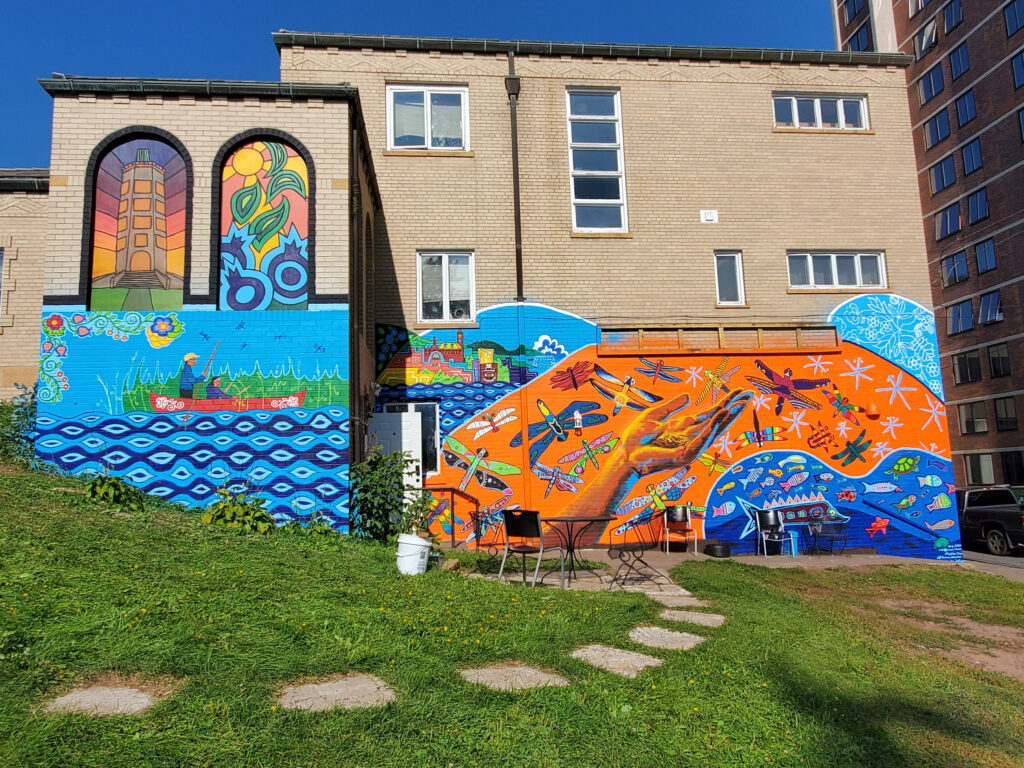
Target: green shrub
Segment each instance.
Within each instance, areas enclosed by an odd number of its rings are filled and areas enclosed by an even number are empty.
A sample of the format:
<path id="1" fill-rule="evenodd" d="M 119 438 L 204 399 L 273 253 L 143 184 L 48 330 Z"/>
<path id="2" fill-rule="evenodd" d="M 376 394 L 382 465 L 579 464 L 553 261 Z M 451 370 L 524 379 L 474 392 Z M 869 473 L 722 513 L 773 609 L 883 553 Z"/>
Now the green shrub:
<path id="1" fill-rule="evenodd" d="M 203 524 L 220 525 L 231 528 L 235 528 L 266 535 L 276 530 L 276 523 L 271 514 L 264 509 L 266 500 L 246 492 L 233 493 L 226 487 L 222 487 L 217 490 L 218 499 L 206 508 L 202 518 Z"/>
<path id="2" fill-rule="evenodd" d="M 385 453 L 377 445 L 363 461 L 351 467 L 351 482 L 353 494 L 353 506 L 350 523 L 352 533 L 360 538 L 382 541 L 408 530 L 408 520 L 404 510 L 406 490 L 413 490 L 415 486 L 406 487 L 406 472 L 416 461 L 406 452 Z"/>
<path id="3" fill-rule="evenodd" d="M 116 507 L 123 512 L 143 512 L 145 504 L 145 494 L 139 489 L 131 485 L 120 478 L 106 474 L 94 476 L 87 484 L 85 490 L 86 497 L 91 499 L 109 504 Z"/>
<path id="4" fill-rule="evenodd" d="M 34 439 L 37 397 L 37 384 L 30 387 L 20 384 L 14 384 L 19 391 L 10 402 L 0 402 L 0 459 L 21 463 L 31 463 L 34 459 Z"/>

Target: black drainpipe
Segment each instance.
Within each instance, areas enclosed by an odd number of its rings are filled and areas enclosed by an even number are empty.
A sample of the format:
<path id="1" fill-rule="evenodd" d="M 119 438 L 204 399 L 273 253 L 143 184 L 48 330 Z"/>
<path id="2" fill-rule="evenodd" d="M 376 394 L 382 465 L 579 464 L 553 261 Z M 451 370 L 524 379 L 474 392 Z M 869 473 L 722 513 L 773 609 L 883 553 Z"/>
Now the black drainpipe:
<path id="1" fill-rule="evenodd" d="M 508 52 L 509 72 L 505 79 L 506 90 L 509 98 L 511 131 L 514 225 L 516 268 L 516 302 L 525 302 L 524 289 L 523 260 L 520 190 L 518 134 L 517 125 L 517 101 L 520 91 L 520 78 L 515 74 L 514 53 Z"/>

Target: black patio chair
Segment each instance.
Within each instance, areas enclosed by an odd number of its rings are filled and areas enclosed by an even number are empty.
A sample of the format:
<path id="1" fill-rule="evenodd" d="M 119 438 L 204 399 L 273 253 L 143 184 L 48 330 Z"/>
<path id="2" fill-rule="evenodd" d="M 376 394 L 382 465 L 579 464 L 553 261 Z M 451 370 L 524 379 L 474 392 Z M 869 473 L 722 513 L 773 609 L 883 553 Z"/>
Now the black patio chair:
<path id="1" fill-rule="evenodd" d="M 755 554 L 759 551 L 767 556 L 767 545 L 768 541 L 777 543 L 779 547 L 779 555 L 784 554 L 786 543 L 790 544 L 794 556 L 796 556 L 795 542 L 789 533 L 785 531 L 784 521 L 777 510 L 756 510 L 756 521 L 758 532 L 758 539 Z"/>
<path id="2" fill-rule="evenodd" d="M 542 525 L 537 510 L 503 510 L 504 549 L 497 579 L 501 580 L 506 561 L 510 554 L 523 556 L 523 584 L 526 585 L 526 563 L 528 555 L 536 555 L 537 561 L 531 585 L 536 586 L 540 565 L 545 552 L 559 554 L 560 584 L 563 589 L 565 585 L 565 549 L 557 546 L 545 546 Z M 537 541 L 535 545 L 530 541 Z"/>
<path id="3" fill-rule="evenodd" d="M 831 555 L 835 553 L 837 545 L 841 545 L 838 550 L 841 555 L 846 549 L 848 535 L 847 530 L 848 526 L 846 522 L 828 522 L 811 524 L 810 532 L 813 538 L 812 551 L 819 552 L 827 552 Z"/>
<path id="4" fill-rule="evenodd" d="M 658 574 L 657 570 L 644 559 L 645 554 L 650 551 L 659 549 L 661 545 L 661 536 L 665 530 L 665 510 L 655 511 L 649 520 L 617 533 L 618 528 L 611 528 L 608 553 L 610 558 L 616 558 L 621 562 L 612 579 L 611 584 L 618 582 L 621 576 L 621 583 L 625 584 L 626 579 L 632 573 L 638 578 L 645 578 L 641 566 L 651 572 Z"/>

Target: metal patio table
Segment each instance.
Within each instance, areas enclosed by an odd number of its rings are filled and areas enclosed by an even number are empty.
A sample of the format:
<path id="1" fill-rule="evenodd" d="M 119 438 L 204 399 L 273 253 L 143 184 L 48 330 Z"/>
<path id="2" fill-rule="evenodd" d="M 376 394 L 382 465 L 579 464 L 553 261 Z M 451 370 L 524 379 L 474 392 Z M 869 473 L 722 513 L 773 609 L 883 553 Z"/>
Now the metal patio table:
<path id="1" fill-rule="evenodd" d="M 541 522 L 548 525 L 548 530 L 552 531 L 560 540 L 566 551 L 569 564 L 568 573 L 570 581 L 576 577 L 576 566 L 580 565 L 582 570 L 582 561 L 576 554 L 577 547 L 585 534 L 594 525 L 602 522 L 606 523 L 616 519 L 610 515 L 576 516 L 556 516 L 542 517 Z"/>

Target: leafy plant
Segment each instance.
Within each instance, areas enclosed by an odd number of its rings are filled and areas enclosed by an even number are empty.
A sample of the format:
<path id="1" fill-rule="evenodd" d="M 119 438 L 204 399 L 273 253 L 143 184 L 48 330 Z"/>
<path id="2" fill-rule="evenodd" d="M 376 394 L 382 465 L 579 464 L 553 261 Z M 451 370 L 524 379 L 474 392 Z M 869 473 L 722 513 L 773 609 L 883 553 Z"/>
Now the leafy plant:
<path id="1" fill-rule="evenodd" d="M 93 477 L 86 485 L 85 494 L 87 498 L 113 505 L 123 512 L 143 512 L 145 504 L 145 493 L 118 477 L 104 473 Z"/>
<path id="2" fill-rule="evenodd" d="M 408 529 L 405 508 L 407 491 L 418 490 L 415 486 L 406 486 L 407 471 L 416 463 L 409 453 L 400 451 L 386 453 L 376 445 L 363 461 L 351 467 L 353 498 L 353 508 L 351 518 L 351 531 L 358 537 L 382 542 Z"/>
<path id="3" fill-rule="evenodd" d="M 38 382 L 30 387 L 22 384 L 14 384 L 19 391 L 9 402 L 0 403 L 0 459 L 21 463 L 31 463 L 34 458 L 34 438 L 37 404 Z"/>
<path id="4" fill-rule="evenodd" d="M 423 532 L 429 532 L 429 521 L 434 507 L 431 496 L 425 491 L 416 494 L 415 499 L 405 507 L 403 519 L 406 530 L 411 533 L 416 534 Z"/>
<path id="5" fill-rule="evenodd" d="M 217 489 L 217 500 L 207 507 L 202 519 L 203 524 L 220 525 L 231 528 L 238 528 L 248 531 L 266 535 L 276 530 L 276 522 L 270 513 L 264 508 L 266 500 L 245 491 L 233 492 L 225 486 Z"/>

